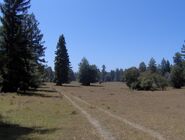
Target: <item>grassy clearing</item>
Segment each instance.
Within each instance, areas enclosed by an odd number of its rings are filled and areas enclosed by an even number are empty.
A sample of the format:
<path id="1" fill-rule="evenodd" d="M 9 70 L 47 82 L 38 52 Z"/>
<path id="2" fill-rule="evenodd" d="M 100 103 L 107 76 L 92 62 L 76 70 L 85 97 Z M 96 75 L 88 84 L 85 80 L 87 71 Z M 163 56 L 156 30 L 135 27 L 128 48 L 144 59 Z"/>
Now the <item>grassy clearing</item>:
<path id="1" fill-rule="evenodd" d="M 36 92 L 31 95 L 33 96 L 19 96 L 15 94 L 7 94 L 3 96 L 0 96 L 0 139 L 5 140 L 47 140 L 69 140 L 80 139 L 85 140 L 86 138 L 91 139 L 99 139 L 96 133 L 90 125 L 82 115 L 75 109 L 73 107 L 66 99 L 62 98 L 56 93 L 54 91 L 50 91 L 48 87 L 43 87 L 45 88 L 41 88 Z"/>
<path id="2" fill-rule="evenodd" d="M 168 140 L 181 140 L 185 139 L 185 116 L 185 88 L 179 89 L 175 89 L 169 88 L 165 91 L 135 91 L 129 90 L 125 84 L 121 83 L 104 83 L 101 85 L 96 85 L 89 87 L 80 86 L 76 83 L 72 84 L 77 86 L 72 88 L 68 87 L 62 87 L 61 90 L 65 91 L 66 94 L 73 95 L 78 97 L 86 101 L 91 104 L 99 107 L 109 111 L 114 114 L 126 119 L 137 124 L 144 126 L 157 132 L 164 136 Z M 124 132 L 128 132 L 125 137 L 129 135 L 131 137 L 136 138 L 137 135 L 132 131 L 126 131 L 128 127 L 123 126 Z M 110 120 L 106 120 L 109 125 L 114 125 L 115 132 L 121 134 L 121 129 L 119 129 L 115 122 L 112 124 Z M 147 140 L 146 136 L 141 136 L 136 139 L 140 139 Z"/>
<path id="3" fill-rule="evenodd" d="M 72 84 L 59 87 L 55 87 L 60 91 L 71 97 L 71 95 L 75 96 L 93 105 L 89 107 L 75 100 L 78 104 L 100 122 L 102 126 L 109 130 L 117 139 L 144 140 L 153 139 L 149 135 L 135 129 L 128 125 L 109 117 L 105 114 L 98 111 L 95 106 L 97 106 L 111 112 L 116 115 L 155 131 L 158 132 L 168 140 L 181 140 L 185 139 L 185 126 L 184 128 L 185 120 L 184 118 L 185 114 L 185 89 L 176 90 L 174 89 L 167 89 L 167 91 L 157 91 L 153 92 L 147 91 L 131 91 L 122 83 L 105 83 L 101 85 L 95 85 L 88 87 L 81 86 L 77 83 L 72 83 Z M 0 96 L 0 140 L 75 140 L 102 140 L 97 132 L 80 112 L 69 103 L 67 99 L 63 98 L 57 93 L 48 88 L 54 84 L 47 84 L 46 86 L 39 89 L 31 94 L 33 96 L 19 96 L 15 94 L 7 94 L 3 96 Z"/>

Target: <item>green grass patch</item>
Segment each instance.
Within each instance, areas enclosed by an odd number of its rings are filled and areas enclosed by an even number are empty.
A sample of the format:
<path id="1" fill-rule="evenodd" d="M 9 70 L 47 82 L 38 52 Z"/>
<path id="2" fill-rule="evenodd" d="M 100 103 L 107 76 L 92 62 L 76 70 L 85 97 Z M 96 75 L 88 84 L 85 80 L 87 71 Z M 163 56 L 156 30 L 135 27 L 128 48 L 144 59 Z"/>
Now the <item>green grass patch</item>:
<path id="1" fill-rule="evenodd" d="M 64 99 L 61 98 L 57 93 L 53 92 L 49 92 L 44 88 L 42 88 L 42 91 L 36 92 L 30 96 L 19 96 L 16 94 L 7 94 L 0 97 L 0 139 L 5 140 L 28 140 L 32 139 L 37 140 L 46 140 L 66 138 L 67 139 L 69 133 L 70 133 L 69 129 L 73 128 L 73 123 L 78 116 L 78 114 L 72 116 L 72 112 L 74 112 L 74 108 Z"/>

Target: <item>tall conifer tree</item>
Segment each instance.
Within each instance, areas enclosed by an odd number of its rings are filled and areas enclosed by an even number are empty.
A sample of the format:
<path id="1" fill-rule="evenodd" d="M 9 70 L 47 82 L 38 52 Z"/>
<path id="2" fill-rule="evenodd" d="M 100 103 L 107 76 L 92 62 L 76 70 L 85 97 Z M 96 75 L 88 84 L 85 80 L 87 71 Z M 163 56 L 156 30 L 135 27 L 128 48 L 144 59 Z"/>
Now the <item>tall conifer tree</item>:
<path id="1" fill-rule="evenodd" d="M 23 81 L 24 82 L 26 77 L 29 77 L 27 72 L 26 71 L 26 67 L 25 56 L 27 55 L 28 51 L 26 47 L 25 35 L 23 31 L 23 21 L 28 9 L 30 6 L 30 0 L 4 0 L 4 2 L 1 6 L 2 18 L 1 16 L 2 28 L 2 36 L 1 47 L 4 54 L 4 57 L 5 69 L 3 72 L 3 90 L 6 91 L 12 92 L 17 90 L 17 89 Z"/>
<path id="2" fill-rule="evenodd" d="M 55 80 L 57 85 L 62 85 L 63 83 L 67 83 L 69 82 L 69 78 L 70 64 L 69 58 L 66 46 L 66 44 L 65 40 L 64 35 L 61 35 L 59 38 L 58 44 L 57 45 L 57 49 L 55 53 L 56 54 L 55 61 Z"/>
<path id="3" fill-rule="evenodd" d="M 38 87 L 39 83 L 40 84 L 42 77 L 42 76 L 44 73 L 44 68 L 45 58 L 44 60 L 45 53 L 45 49 L 46 49 L 43 44 L 44 44 L 43 37 L 43 35 L 38 27 L 39 26 L 39 22 L 36 19 L 34 14 L 30 14 L 32 15 L 26 15 L 24 21 L 24 31 L 26 35 L 25 39 L 27 40 L 27 48 L 29 53 L 30 51 L 30 55 L 27 55 L 27 71 L 30 75 L 29 84 L 29 86 L 34 87 Z"/>
<path id="4" fill-rule="evenodd" d="M 105 82 L 106 72 L 106 66 L 104 65 L 102 65 L 102 72 L 101 70 L 102 79 L 101 77 L 102 82 Z"/>
<path id="5" fill-rule="evenodd" d="M 34 85 L 38 85 L 38 79 L 39 75 L 35 75 L 43 65 L 44 60 L 43 58 L 45 49 L 43 45 L 43 41 L 42 40 L 43 36 L 38 28 L 38 23 L 33 14 L 28 14 L 28 10 L 30 7 L 30 0 L 4 0 L 4 3 L 0 7 L 2 14 L 1 20 L 2 24 L 2 30 L 0 44 L 0 54 L 4 54 L 0 58 L 0 62 L 3 62 L 3 67 L 1 71 L 3 79 L 3 89 L 1 89 L 5 92 L 15 92 L 18 88 L 25 91 L 27 89 L 32 86 L 37 87 Z"/>
<path id="6" fill-rule="evenodd" d="M 145 72 L 147 68 L 145 63 L 143 62 L 142 61 L 139 65 L 139 71 L 141 72 Z"/>
<path id="7" fill-rule="evenodd" d="M 155 73 L 157 71 L 157 67 L 156 62 L 154 58 L 151 58 L 148 65 L 148 70 L 149 68 L 150 72 Z"/>

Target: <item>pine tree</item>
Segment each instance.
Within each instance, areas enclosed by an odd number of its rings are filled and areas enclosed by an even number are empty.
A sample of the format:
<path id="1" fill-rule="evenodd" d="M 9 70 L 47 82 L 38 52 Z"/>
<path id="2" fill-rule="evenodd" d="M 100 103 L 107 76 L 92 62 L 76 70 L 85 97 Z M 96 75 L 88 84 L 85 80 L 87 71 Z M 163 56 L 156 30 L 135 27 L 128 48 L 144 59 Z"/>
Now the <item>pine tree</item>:
<path id="1" fill-rule="evenodd" d="M 4 0 L 4 4 L 1 5 L 2 17 L 1 16 L 2 27 L 2 31 L 0 43 L 0 53 L 3 57 L 0 56 L 0 60 L 3 64 L 3 69 L 0 70 L 3 76 L 3 92 L 12 92 L 17 91 L 18 88 L 24 91 L 30 87 L 38 87 L 41 81 L 40 76 L 43 70 L 45 61 L 43 57 L 45 52 L 44 53 L 45 48 L 43 45 L 44 42 L 42 40 L 43 36 L 40 31 L 38 27 L 39 23 L 38 22 L 33 14 L 28 14 L 28 10 L 30 6 L 30 0 Z"/>
<path id="2" fill-rule="evenodd" d="M 30 0 L 4 0 L 4 2 L 1 6 L 0 8 L 2 12 L 1 23 L 2 21 L 2 34 L 1 49 L 4 55 L 3 58 L 4 58 L 3 62 L 5 67 L 3 73 L 3 91 L 7 92 L 12 92 L 17 91 L 17 90 L 20 86 L 25 81 L 29 79 L 29 75 L 27 72 L 26 62 L 25 59 L 30 52 L 27 49 L 26 44 L 27 46 L 27 42 L 25 39 L 26 36 L 24 31 L 23 30 L 23 22 L 24 18 L 27 14 L 27 11 L 30 6 Z"/>
<path id="3" fill-rule="evenodd" d="M 70 68 L 69 75 L 69 82 L 74 81 L 76 81 L 76 77 L 74 71 L 73 72 L 72 68 Z"/>
<path id="4" fill-rule="evenodd" d="M 106 71 L 106 66 L 104 64 L 102 67 L 102 73 L 101 71 L 102 79 L 101 77 L 103 83 L 104 81 L 105 83 Z"/>
<path id="5" fill-rule="evenodd" d="M 163 58 L 161 62 L 160 69 L 160 71 L 163 76 L 167 73 L 170 73 L 170 68 L 171 70 L 170 66 L 170 62 L 167 60 L 166 60 Z"/>
<path id="6" fill-rule="evenodd" d="M 143 62 L 142 61 L 139 65 L 139 71 L 141 72 L 145 72 L 146 70 L 146 64 Z"/>
<path id="7" fill-rule="evenodd" d="M 96 65 L 90 65 L 87 59 L 85 58 L 84 57 L 79 65 L 79 82 L 83 84 L 81 85 L 90 86 L 91 82 L 92 83 L 98 82 L 99 78 L 99 71 Z"/>
<path id="8" fill-rule="evenodd" d="M 182 65 L 183 59 L 182 54 L 178 52 L 174 54 L 176 55 L 173 57 L 173 59 L 175 64 L 178 65 Z"/>
<path id="9" fill-rule="evenodd" d="M 154 58 L 151 58 L 149 62 L 148 69 L 149 69 L 151 73 L 155 73 L 157 71 L 157 67 L 156 62 Z"/>
<path id="10" fill-rule="evenodd" d="M 185 70 L 184 72 L 185 67 L 183 59 L 181 54 L 177 52 L 173 58 L 174 60 L 174 66 L 172 67 L 171 74 L 171 81 L 174 88 L 182 88 L 180 87 L 184 86 L 185 80 Z"/>
<path id="11" fill-rule="evenodd" d="M 184 58 L 185 60 L 185 44 L 183 44 L 181 51 L 182 55 Z"/>
<path id="12" fill-rule="evenodd" d="M 115 79 L 115 71 L 113 70 L 112 69 L 110 73 L 111 79 L 111 81 L 114 81 Z"/>
<path id="13" fill-rule="evenodd" d="M 166 72 L 167 61 L 163 58 L 161 62 L 161 66 L 160 70 L 162 75 L 164 76 Z"/>
<path id="14" fill-rule="evenodd" d="M 45 70 L 44 77 L 44 81 L 47 82 L 53 82 L 54 80 L 54 73 L 51 67 L 46 67 Z"/>
<path id="15" fill-rule="evenodd" d="M 30 14 L 32 15 L 27 15 L 25 16 L 24 25 L 24 29 L 26 36 L 25 38 L 27 39 L 27 47 L 30 53 L 30 57 L 28 54 L 27 57 L 27 67 L 30 69 L 27 69 L 27 71 L 30 75 L 29 84 L 29 86 L 34 87 L 38 87 L 41 82 L 43 78 L 42 77 L 44 74 L 45 68 L 44 63 L 45 65 L 45 58 L 44 60 L 45 53 L 45 49 L 46 49 L 43 44 L 44 44 L 43 37 L 43 35 L 38 27 L 39 26 L 39 22 L 36 19 L 34 14 Z"/>
<path id="16" fill-rule="evenodd" d="M 185 75 L 183 71 L 183 68 L 182 67 L 178 65 L 174 65 L 171 72 L 171 81 L 174 88 L 181 88 L 184 84 L 185 78 L 184 80 Z"/>
<path id="17" fill-rule="evenodd" d="M 62 85 L 63 83 L 67 83 L 69 82 L 69 78 L 70 64 L 69 58 L 66 46 L 66 44 L 65 40 L 64 35 L 61 35 L 59 38 L 58 44 L 57 45 L 57 49 L 55 53 L 56 54 L 55 61 L 55 80 L 57 85 Z"/>
<path id="18" fill-rule="evenodd" d="M 118 67 L 115 72 L 115 81 L 120 82 L 122 80 L 122 76 L 123 76 L 121 73 L 121 71 Z"/>
<path id="19" fill-rule="evenodd" d="M 171 65 L 168 59 L 166 62 L 166 72 L 170 73 L 171 69 Z"/>

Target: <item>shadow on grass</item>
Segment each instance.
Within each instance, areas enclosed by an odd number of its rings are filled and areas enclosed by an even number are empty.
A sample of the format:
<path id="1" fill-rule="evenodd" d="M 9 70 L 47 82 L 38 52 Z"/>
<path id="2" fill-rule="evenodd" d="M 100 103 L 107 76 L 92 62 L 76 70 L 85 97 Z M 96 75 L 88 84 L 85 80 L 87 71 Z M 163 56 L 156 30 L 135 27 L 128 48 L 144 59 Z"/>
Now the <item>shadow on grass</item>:
<path id="1" fill-rule="evenodd" d="M 91 85 L 88 87 L 105 87 L 102 85 Z"/>
<path id="2" fill-rule="evenodd" d="M 49 93 L 57 93 L 57 91 L 53 89 L 53 90 L 42 89 L 38 88 L 40 89 L 30 89 L 25 92 L 25 93 L 20 91 L 18 94 L 18 95 L 23 96 L 33 96 L 37 97 L 50 98 L 61 98 L 61 96 L 60 95 L 52 94 Z"/>
<path id="3" fill-rule="evenodd" d="M 63 85 L 60 87 L 72 87 L 70 88 L 75 87 L 82 87 L 79 85 L 69 85 L 65 84 L 67 85 Z"/>
<path id="4" fill-rule="evenodd" d="M 36 92 L 40 92 L 53 93 L 55 92 L 56 94 L 56 90 L 52 90 L 42 89 L 31 89 L 28 91 Z"/>
<path id="5" fill-rule="evenodd" d="M 42 93 L 32 92 L 28 91 L 25 93 L 19 95 L 24 96 L 32 96 L 46 98 L 61 98 L 61 96 L 59 95 L 49 95 Z"/>
<path id="6" fill-rule="evenodd" d="M 52 133 L 60 129 L 55 128 L 51 129 L 44 129 L 40 127 L 25 127 L 15 124 L 6 123 L 0 120 L 0 140 L 18 140 L 25 139 L 23 140 L 29 139 L 24 136 L 26 136 L 30 134 L 32 134 L 36 133 L 38 135 L 39 133 L 39 135 Z M 23 138 L 22 138 L 23 136 L 25 137 Z"/>

